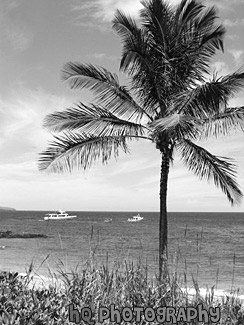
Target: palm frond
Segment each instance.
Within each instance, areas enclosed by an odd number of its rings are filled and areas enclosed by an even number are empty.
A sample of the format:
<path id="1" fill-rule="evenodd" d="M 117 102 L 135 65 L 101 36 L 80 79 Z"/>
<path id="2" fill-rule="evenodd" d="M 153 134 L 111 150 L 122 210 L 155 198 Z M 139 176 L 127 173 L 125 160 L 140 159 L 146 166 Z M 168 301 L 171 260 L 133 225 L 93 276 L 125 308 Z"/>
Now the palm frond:
<path id="1" fill-rule="evenodd" d="M 228 95 L 231 96 L 232 96 L 237 92 L 243 89 L 244 85 L 244 73 L 243 69 L 239 69 L 239 70 L 231 74 L 229 74 L 216 80 L 217 83 L 226 89 Z"/>
<path id="2" fill-rule="evenodd" d="M 114 18 L 112 22 L 112 26 L 117 33 L 125 40 L 128 36 L 131 37 L 136 36 L 139 31 L 139 29 L 136 23 L 135 19 L 119 10 L 116 10 L 116 12 Z"/>
<path id="3" fill-rule="evenodd" d="M 145 34 L 142 30 L 137 27 L 135 20 L 125 14 L 119 10 L 117 10 L 115 16 L 113 20 L 113 27 L 117 33 L 121 36 L 123 43 L 123 49 L 121 62 L 120 69 L 124 71 L 128 71 L 129 75 L 133 75 L 136 70 L 140 67 L 140 61 L 144 59 L 146 51 L 147 46 L 146 45 L 146 39 Z M 146 59 L 144 62 L 147 65 Z"/>
<path id="4" fill-rule="evenodd" d="M 170 37 L 172 29 L 172 20 L 173 14 L 171 6 L 165 1 L 157 0 L 151 1 L 143 1 L 141 2 L 144 7 L 140 12 L 140 16 L 143 26 L 147 32 L 147 34 L 151 34 L 150 40 L 151 46 L 153 46 L 161 49 L 161 54 L 165 57 L 167 57 L 167 49 L 172 38 Z"/>
<path id="5" fill-rule="evenodd" d="M 155 107 L 162 106 L 163 94 L 165 91 L 164 85 L 167 84 L 168 78 L 164 73 L 161 73 L 162 69 L 158 62 L 152 59 L 152 54 L 146 46 L 144 41 L 136 41 L 128 39 L 125 46 L 121 61 L 121 66 L 123 70 L 127 72 L 130 77 L 131 83 L 132 85 L 131 89 L 135 94 L 137 99 L 140 104 L 145 110 L 149 116 L 155 117 Z"/>
<path id="6" fill-rule="evenodd" d="M 54 136 L 55 140 L 51 144 L 45 151 L 41 153 L 41 157 L 39 160 L 39 170 L 46 170 L 46 171 L 59 173 L 67 171 L 71 171 L 75 168 L 82 168 L 85 170 L 100 159 L 103 163 L 107 163 L 113 154 L 115 158 L 119 156 L 119 149 L 121 149 L 127 154 L 128 149 L 125 137 L 96 137 L 83 133 L 78 134 L 67 132 L 60 136 Z"/>
<path id="7" fill-rule="evenodd" d="M 144 109 L 137 104 L 125 87 L 119 84 L 118 76 L 108 71 L 107 69 L 89 64 L 71 63 L 72 62 L 65 64 L 62 76 L 63 80 L 68 82 L 71 88 L 80 89 L 86 88 L 94 92 L 96 97 L 95 99 L 104 105 L 108 110 L 117 115 L 128 120 L 135 119 L 139 121 L 143 118 L 151 119 L 151 118 Z"/>
<path id="8" fill-rule="evenodd" d="M 125 40 L 124 43 L 123 51 L 120 66 L 120 70 L 124 71 L 122 72 L 127 72 L 129 76 L 133 76 L 137 72 L 141 70 L 143 71 L 150 72 L 152 73 L 153 69 L 152 71 L 148 58 L 149 49 L 143 36 L 141 32 L 141 36 L 140 34 L 137 39 L 134 39 L 130 37 Z"/>
<path id="9" fill-rule="evenodd" d="M 226 31 L 225 27 L 222 24 L 216 25 L 217 12 L 215 7 L 212 7 L 207 10 L 206 11 L 202 17 L 197 21 L 198 29 L 201 30 L 202 37 L 200 45 L 200 51 L 204 50 L 204 54 L 208 56 L 212 56 L 215 52 L 217 50 L 221 50 L 223 53 L 224 49 L 223 40 Z"/>
<path id="10" fill-rule="evenodd" d="M 120 119 L 113 114 L 102 107 L 97 105 L 92 105 L 88 106 L 81 103 L 74 108 L 71 108 L 64 111 L 59 112 L 55 112 L 46 116 L 44 120 L 44 127 L 45 127 L 54 132 L 71 131 L 77 131 L 98 136 L 124 136 L 128 135 L 139 136 L 144 136 L 148 129 L 143 125 Z"/>
<path id="11" fill-rule="evenodd" d="M 220 188 L 225 193 L 231 204 L 239 203 L 243 195 L 235 179 L 236 175 L 235 166 L 230 159 L 223 157 L 218 157 L 213 155 L 203 148 L 193 143 L 189 140 L 181 140 L 177 146 L 181 153 L 182 159 L 184 163 L 185 163 L 189 170 L 193 171 L 200 179 L 205 179 L 208 181 L 213 180 L 215 185 Z"/>
<path id="12" fill-rule="evenodd" d="M 244 131 L 244 106 L 240 106 L 242 107 L 229 107 L 225 109 L 223 113 L 220 113 L 215 115 L 208 119 L 203 120 L 203 130 L 202 137 L 209 137 L 213 135 L 213 136 L 218 137 L 219 135 L 223 135 L 223 136 L 231 134 L 234 130 L 239 129 L 243 131 Z"/>
<path id="13" fill-rule="evenodd" d="M 189 24 L 193 24 L 191 23 L 196 20 L 203 11 L 205 7 L 201 2 L 195 0 L 187 1 L 183 0 L 185 1 L 181 1 L 179 5 L 177 6 L 175 14 L 175 21 L 179 29 L 178 31 L 179 37 L 183 30 L 187 30 L 188 27 L 189 29 Z"/>
<path id="14" fill-rule="evenodd" d="M 130 78 L 132 86 L 131 88 L 136 94 L 140 104 L 150 116 L 155 117 L 155 106 L 159 105 L 164 106 L 162 99 L 163 98 L 162 93 L 164 90 L 164 85 L 167 84 L 168 80 L 162 70 L 162 51 L 156 49 L 156 43 L 151 44 L 149 40 L 153 39 L 149 37 L 150 33 L 144 28 L 140 28 L 136 27 L 136 22 L 126 18 L 126 15 L 119 11 L 117 11 L 113 26 L 122 38 L 122 55 L 120 69 L 128 74 Z M 160 65 L 159 61 L 154 59 L 156 51 L 160 51 Z M 165 62 L 168 63 L 168 62 L 165 56 Z"/>
<path id="15" fill-rule="evenodd" d="M 117 10 L 115 16 L 113 20 L 113 27 L 117 33 L 121 36 L 123 44 L 122 58 L 120 65 L 120 69 L 129 73 L 129 75 L 133 75 L 137 70 L 140 66 L 142 60 L 147 67 L 147 63 L 144 59 L 148 48 L 147 43 L 147 39 L 146 35 L 143 30 L 138 28 L 136 24 L 135 20 L 125 14 L 119 10 Z"/>
<path id="16" fill-rule="evenodd" d="M 199 118 L 207 118 L 215 115 L 221 113 L 228 103 L 228 100 L 238 91 L 244 87 L 244 72 L 238 71 L 234 73 L 218 79 L 213 78 L 213 80 L 200 85 L 193 89 L 188 89 L 177 96 L 174 101 L 174 107 L 178 107 L 178 113 L 182 113 L 193 116 Z"/>
<path id="17" fill-rule="evenodd" d="M 223 37 L 225 33 L 225 29 L 221 23 L 217 23 L 217 18 L 218 20 L 216 9 L 212 7 L 208 9 L 199 1 L 194 0 L 192 1 L 182 1 L 179 5 L 176 10 L 173 28 L 175 31 L 175 35 L 172 39 L 173 43 L 172 51 L 173 55 L 177 60 L 174 60 L 174 66 L 175 74 L 180 81 L 190 83 L 194 80 L 202 82 L 204 81 L 203 76 L 209 73 L 209 64 L 210 58 L 214 55 L 217 50 L 223 50 Z"/>
<path id="18" fill-rule="evenodd" d="M 202 124 L 201 120 L 199 120 L 193 117 L 176 113 L 171 115 L 158 119 L 153 122 L 149 124 L 152 128 L 154 128 L 156 132 L 167 132 L 167 133 L 171 139 L 172 138 L 177 141 L 183 138 L 189 138 L 196 139 L 200 134 L 200 127 Z"/>

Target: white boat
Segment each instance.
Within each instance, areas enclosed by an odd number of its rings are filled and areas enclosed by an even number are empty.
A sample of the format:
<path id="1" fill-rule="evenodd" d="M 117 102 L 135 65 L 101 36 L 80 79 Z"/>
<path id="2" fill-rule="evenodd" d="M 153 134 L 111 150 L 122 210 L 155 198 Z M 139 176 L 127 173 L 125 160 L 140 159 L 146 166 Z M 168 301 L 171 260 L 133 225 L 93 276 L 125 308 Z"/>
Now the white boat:
<path id="1" fill-rule="evenodd" d="M 137 215 L 132 217 L 133 218 L 128 218 L 127 221 L 130 222 L 138 222 L 142 220 L 143 220 L 143 216 L 142 218 L 139 213 Z"/>
<path id="2" fill-rule="evenodd" d="M 68 219 L 72 219 L 78 217 L 75 215 L 70 215 L 66 212 L 60 209 L 59 212 L 60 213 L 54 213 L 46 214 L 46 217 L 45 215 L 44 220 L 59 220 Z"/>
<path id="3" fill-rule="evenodd" d="M 108 218 L 107 218 L 103 221 L 106 223 L 112 222 L 112 219 Z"/>

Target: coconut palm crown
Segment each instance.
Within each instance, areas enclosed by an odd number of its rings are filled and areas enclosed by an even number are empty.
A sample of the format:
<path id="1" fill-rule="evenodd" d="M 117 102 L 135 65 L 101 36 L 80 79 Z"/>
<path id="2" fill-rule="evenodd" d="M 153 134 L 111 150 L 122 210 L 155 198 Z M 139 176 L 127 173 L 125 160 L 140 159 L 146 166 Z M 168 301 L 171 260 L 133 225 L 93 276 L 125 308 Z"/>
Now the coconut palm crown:
<path id="1" fill-rule="evenodd" d="M 151 141 L 161 153 L 160 198 L 159 251 L 159 279 L 161 280 L 163 268 L 167 265 L 168 222 L 167 217 L 167 187 L 169 170 L 174 152 L 178 151 L 185 165 L 201 179 L 211 180 L 224 192 L 231 204 L 239 203 L 242 195 L 235 178 L 235 166 L 229 158 L 215 156 L 194 142 L 205 137 L 225 135 L 233 128 L 244 128 L 244 107 L 228 107 L 228 101 L 244 84 L 244 72 L 240 70 L 224 77 L 210 76 L 210 60 L 217 50 L 223 51 L 223 38 L 226 31 L 219 21 L 214 7 L 207 8 L 200 0 L 182 0 L 178 6 L 171 6 L 168 2 L 161 0 L 150 0 L 142 2 L 143 8 L 140 12 L 140 26 L 136 20 L 120 11 L 117 11 L 112 26 L 122 39 L 122 55 L 119 69 L 128 75 L 128 84 L 124 86 L 120 85 L 118 76 L 104 68 L 90 64 L 69 63 L 64 66 L 62 77 L 73 90 L 87 88 L 95 94 L 94 104 L 87 105 L 79 103 L 68 109 L 50 114 L 44 119 L 44 126 L 56 134 L 52 143 L 41 155 L 39 162 L 39 169 L 54 172 L 70 171 L 77 166 L 86 169 L 99 159 L 105 164 L 112 156 L 117 157 L 120 150 L 128 153 L 128 143 L 133 140 L 144 139 Z"/>

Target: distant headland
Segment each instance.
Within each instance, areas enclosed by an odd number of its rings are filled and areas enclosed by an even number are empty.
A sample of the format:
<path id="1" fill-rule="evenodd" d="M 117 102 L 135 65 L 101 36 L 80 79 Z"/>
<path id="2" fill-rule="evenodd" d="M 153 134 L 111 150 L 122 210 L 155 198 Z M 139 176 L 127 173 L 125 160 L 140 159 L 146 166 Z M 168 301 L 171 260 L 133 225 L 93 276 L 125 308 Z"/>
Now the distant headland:
<path id="1" fill-rule="evenodd" d="M 0 205 L 0 210 L 12 211 L 16 211 L 16 209 L 9 207 L 1 207 Z"/>

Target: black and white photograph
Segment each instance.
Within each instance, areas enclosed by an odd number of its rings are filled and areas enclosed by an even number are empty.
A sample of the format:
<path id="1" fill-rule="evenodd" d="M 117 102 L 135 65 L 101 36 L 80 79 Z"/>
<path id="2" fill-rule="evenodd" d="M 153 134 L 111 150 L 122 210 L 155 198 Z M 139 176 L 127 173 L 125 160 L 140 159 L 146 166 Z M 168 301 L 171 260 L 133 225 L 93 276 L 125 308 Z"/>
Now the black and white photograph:
<path id="1" fill-rule="evenodd" d="M 207 324 L 244 325 L 244 49 L 244 0 L 0 0 L 0 324 L 32 325 L 105 324 L 155 324 L 200 325 Z"/>

